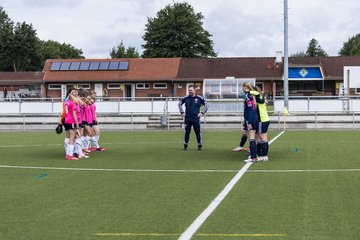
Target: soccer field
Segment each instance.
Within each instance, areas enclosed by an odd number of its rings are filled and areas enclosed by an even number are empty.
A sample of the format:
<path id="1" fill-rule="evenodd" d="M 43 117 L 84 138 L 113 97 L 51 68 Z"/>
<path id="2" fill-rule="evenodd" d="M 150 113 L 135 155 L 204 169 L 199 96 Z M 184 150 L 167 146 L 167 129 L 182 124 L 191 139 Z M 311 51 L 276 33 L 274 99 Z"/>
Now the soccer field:
<path id="1" fill-rule="evenodd" d="M 222 201 L 218 201 L 217 197 L 240 170 L 247 165 L 242 161 L 247 158 L 245 152 L 237 153 L 231 151 L 239 142 L 241 131 L 203 131 L 204 151 L 197 151 L 195 137 L 192 133 L 188 152 L 182 150 L 182 131 L 159 131 L 107 132 L 103 131 L 100 142 L 108 151 L 91 153 L 90 159 L 75 161 L 64 161 L 63 136 L 45 132 L 1 132 L 0 145 L 0 207 L 0 240 L 35 240 L 124 239 L 178 239 L 202 212 L 211 204 L 218 204 L 217 208 L 207 217 L 191 239 L 205 240 L 210 239 L 222 240 L 239 239 L 337 239 L 360 239 L 360 159 L 358 155 L 360 136 L 359 131 L 287 131 L 281 135 L 274 131 L 269 133 L 269 139 L 280 136 L 270 144 L 269 161 L 250 164 Z"/>

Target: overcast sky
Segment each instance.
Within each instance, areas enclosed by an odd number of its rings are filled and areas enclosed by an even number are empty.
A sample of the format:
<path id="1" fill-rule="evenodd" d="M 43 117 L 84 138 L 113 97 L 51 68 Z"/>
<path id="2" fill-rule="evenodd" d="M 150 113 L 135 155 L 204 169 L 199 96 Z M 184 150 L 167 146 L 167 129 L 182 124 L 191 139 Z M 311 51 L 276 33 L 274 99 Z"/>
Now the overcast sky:
<path id="1" fill-rule="evenodd" d="M 37 32 L 39 38 L 43 40 L 53 40 L 70 44 L 77 48 L 82 49 L 86 58 L 109 58 L 109 53 L 113 46 L 123 40 L 125 46 L 132 46 L 142 52 L 143 36 L 148 17 L 155 17 L 157 12 L 175 1 L 169 0 L 0 0 L 0 4 L 14 22 L 22 22 L 31 23 Z M 236 57 L 255 56 L 260 57 L 275 56 L 276 51 L 283 51 L 283 0 L 188 0 L 196 12 L 201 12 L 204 16 L 204 28 L 210 32 L 214 44 L 214 48 L 219 57 Z M 305 51 L 311 38 L 317 39 L 322 48 L 331 56 L 336 56 L 343 45 L 349 38 L 360 32 L 360 0 L 288 0 L 289 10 L 289 54 L 301 51 Z"/>

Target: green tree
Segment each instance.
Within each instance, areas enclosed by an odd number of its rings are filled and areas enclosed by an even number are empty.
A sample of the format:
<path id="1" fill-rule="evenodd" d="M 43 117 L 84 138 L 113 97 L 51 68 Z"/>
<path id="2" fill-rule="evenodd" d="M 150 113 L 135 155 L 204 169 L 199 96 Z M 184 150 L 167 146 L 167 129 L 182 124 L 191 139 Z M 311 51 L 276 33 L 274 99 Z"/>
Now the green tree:
<path id="1" fill-rule="evenodd" d="M 328 56 L 328 54 L 322 49 L 317 40 L 313 38 L 313 39 L 310 40 L 306 53 L 306 56 L 311 57 L 321 57 Z"/>
<path id="2" fill-rule="evenodd" d="M 138 58 L 140 55 L 138 51 L 137 51 L 135 47 L 133 47 L 129 46 L 126 50 L 125 44 L 124 46 L 123 41 L 116 45 L 118 46 L 114 46 L 110 52 L 110 57 L 113 58 Z"/>
<path id="3" fill-rule="evenodd" d="M 313 39 L 310 40 L 308 47 L 306 51 L 307 52 L 300 51 L 296 53 L 291 55 L 291 57 L 319 57 L 328 56 L 328 54 L 322 49 L 320 45 L 319 45 L 317 40 L 313 38 Z"/>
<path id="4" fill-rule="evenodd" d="M 343 47 L 339 52 L 340 55 L 343 56 L 359 56 L 360 54 L 360 33 L 359 33 L 348 39 L 348 41 L 344 43 Z"/>
<path id="5" fill-rule="evenodd" d="M 300 51 L 294 54 L 291 54 L 290 58 L 291 57 L 307 57 L 306 53 L 302 51 Z"/>
<path id="6" fill-rule="evenodd" d="M 78 49 L 71 45 L 70 44 L 62 43 L 52 40 L 45 41 L 41 40 L 40 43 L 41 61 L 43 65 L 47 59 L 63 59 L 80 58 L 84 58 L 82 49 Z"/>
<path id="7" fill-rule="evenodd" d="M 32 24 L 28 24 L 24 22 L 22 23 L 17 23 L 14 29 L 14 44 L 12 50 L 12 54 L 13 71 L 27 71 L 40 70 L 39 67 L 41 63 L 40 60 L 40 53 L 39 40 L 36 33 L 36 30 L 34 30 Z"/>
<path id="8" fill-rule="evenodd" d="M 158 12 L 156 18 L 148 18 L 148 22 L 146 25 L 145 33 L 143 37 L 145 44 L 141 46 L 144 48 L 143 57 L 216 57 L 217 55 L 213 49 L 213 42 L 210 38 L 212 35 L 202 27 L 203 21 L 202 23 L 203 15 L 200 13 L 195 13 L 193 7 L 185 2 L 183 3 L 175 3 L 172 5 L 168 5 L 163 9 Z"/>
<path id="9" fill-rule="evenodd" d="M 14 24 L 3 9 L 4 8 L 0 7 L 0 71 L 11 71 L 12 69 L 12 55 L 11 57 L 13 42 L 14 44 L 14 36 L 13 32 Z"/>

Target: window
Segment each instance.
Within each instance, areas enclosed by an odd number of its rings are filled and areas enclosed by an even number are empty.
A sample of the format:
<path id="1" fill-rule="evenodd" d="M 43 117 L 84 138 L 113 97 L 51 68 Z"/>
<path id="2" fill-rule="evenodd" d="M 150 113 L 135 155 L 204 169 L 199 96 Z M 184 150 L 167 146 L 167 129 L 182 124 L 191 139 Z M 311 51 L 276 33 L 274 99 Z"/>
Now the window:
<path id="1" fill-rule="evenodd" d="M 61 84 L 49 84 L 48 87 L 49 90 L 61 90 Z"/>
<path id="2" fill-rule="evenodd" d="M 355 88 L 355 92 L 356 94 L 360 94 L 360 88 Z"/>
<path id="3" fill-rule="evenodd" d="M 107 85 L 107 89 L 120 89 L 120 83 L 108 83 Z"/>
<path id="4" fill-rule="evenodd" d="M 177 85 L 178 88 L 182 88 L 182 86 L 183 86 L 181 82 L 178 82 Z"/>
<path id="5" fill-rule="evenodd" d="M 150 84 L 148 83 L 137 83 L 136 85 L 136 89 L 149 89 L 150 88 Z"/>
<path id="6" fill-rule="evenodd" d="M 257 85 L 255 86 L 257 86 L 262 90 L 260 91 L 264 91 L 264 83 L 260 82 L 255 84 Z"/>
<path id="7" fill-rule="evenodd" d="M 220 92 L 220 83 L 216 84 L 213 84 L 209 85 L 210 91 L 209 89 L 209 93 L 215 94 L 213 93 L 215 93 L 219 94 Z"/>
<path id="8" fill-rule="evenodd" d="M 167 89 L 167 83 L 154 83 L 153 86 L 154 89 Z"/>
<path id="9" fill-rule="evenodd" d="M 82 88 L 83 89 L 90 89 L 90 84 L 86 83 L 80 83 L 82 84 L 78 84 L 78 89 Z"/>

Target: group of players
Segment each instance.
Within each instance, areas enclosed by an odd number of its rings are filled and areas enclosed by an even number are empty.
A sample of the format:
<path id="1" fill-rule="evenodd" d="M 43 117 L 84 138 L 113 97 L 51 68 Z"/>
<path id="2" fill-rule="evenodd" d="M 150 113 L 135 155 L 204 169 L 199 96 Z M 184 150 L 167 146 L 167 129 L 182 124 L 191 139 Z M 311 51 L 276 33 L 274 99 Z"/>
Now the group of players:
<path id="1" fill-rule="evenodd" d="M 244 161 L 247 162 L 269 161 L 268 154 L 269 146 L 267 138 L 267 133 L 270 123 L 266 107 L 267 102 L 260 88 L 256 86 L 252 86 L 249 82 L 245 82 L 242 86 L 244 93 L 244 115 L 243 134 L 241 138 L 239 147 L 234 148 L 233 151 L 238 152 L 245 150 L 249 151 L 249 157 Z M 188 88 L 189 95 L 180 100 L 178 104 L 179 112 L 183 115 L 185 115 L 184 122 L 184 146 L 183 151 L 188 149 L 189 138 L 191 129 L 193 126 L 198 146 L 198 150 L 202 150 L 202 137 L 200 129 L 200 117 L 205 114 L 208 108 L 206 100 L 202 97 L 196 94 L 196 88 L 191 84 Z M 249 140 L 249 148 L 243 148 L 248 138 Z M 182 106 L 185 105 L 185 112 Z"/>
<path id="2" fill-rule="evenodd" d="M 67 96 L 64 100 L 62 113 L 60 117 L 59 123 L 55 131 L 59 134 L 62 133 L 64 126 L 66 133 L 65 135 L 64 146 L 66 154 L 65 160 L 77 160 L 80 158 L 89 158 L 88 153 L 95 151 L 105 151 L 105 148 L 100 147 L 99 143 L 100 135 L 100 131 L 96 117 L 96 107 L 95 103 L 96 93 L 95 91 L 88 91 L 84 89 L 79 89 L 69 88 Z"/>
<path id="3" fill-rule="evenodd" d="M 269 146 L 267 137 L 267 133 L 270 123 L 269 117 L 266 109 L 267 101 L 263 95 L 261 89 L 256 86 L 252 86 L 249 82 L 244 82 L 242 88 L 245 94 L 244 95 L 244 115 L 243 134 L 240 141 L 239 147 L 234 148 L 233 151 L 238 152 L 245 150 L 249 150 L 249 154 L 248 159 L 244 160 L 246 162 L 251 162 L 268 161 L 268 154 Z M 249 148 L 244 148 L 244 145 L 249 137 Z"/>

